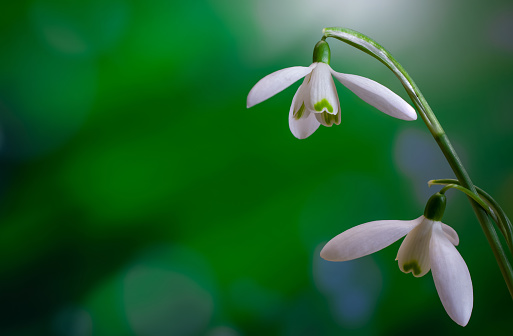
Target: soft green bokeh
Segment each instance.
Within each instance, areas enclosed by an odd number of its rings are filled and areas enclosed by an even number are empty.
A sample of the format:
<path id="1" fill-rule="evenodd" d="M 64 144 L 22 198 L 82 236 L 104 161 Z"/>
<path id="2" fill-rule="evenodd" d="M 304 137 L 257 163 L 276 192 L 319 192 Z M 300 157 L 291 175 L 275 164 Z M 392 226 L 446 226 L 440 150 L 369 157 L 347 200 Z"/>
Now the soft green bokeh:
<path id="1" fill-rule="evenodd" d="M 260 78 L 284 67 L 309 64 L 323 26 L 345 26 L 371 36 L 390 51 L 416 81 L 450 137 L 475 183 L 496 197 L 508 214 L 513 217 L 513 116 L 510 99 L 513 88 L 513 7 L 510 1 L 414 1 L 402 0 L 330 1 L 256 0 L 252 1 L 202 0 L 193 1 L 153 0 L 21 1 L 0 4 L 0 335 L 84 335 L 205 335 L 210 336 L 277 335 L 456 335 L 509 334 L 513 304 L 489 247 L 464 195 L 449 190 L 445 222 L 457 230 L 461 242 L 458 248 L 467 263 L 473 280 L 475 301 L 470 324 L 463 329 L 450 320 L 439 301 L 430 273 L 418 279 L 400 272 L 394 260 L 399 243 L 361 260 L 333 264 L 319 258 L 320 247 L 333 236 L 357 224 L 377 219 L 412 219 L 421 215 L 427 198 L 439 188 L 427 189 L 427 180 L 454 177 L 421 120 L 406 122 L 383 115 L 337 83 L 343 117 L 340 126 L 322 127 L 306 140 L 295 140 L 288 128 L 287 114 L 298 83 L 251 109 L 246 109 L 246 94 Z M 336 71 L 370 77 L 408 98 L 394 75 L 374 59 L 351 47 L 330 39 L 331 65 Z"/>

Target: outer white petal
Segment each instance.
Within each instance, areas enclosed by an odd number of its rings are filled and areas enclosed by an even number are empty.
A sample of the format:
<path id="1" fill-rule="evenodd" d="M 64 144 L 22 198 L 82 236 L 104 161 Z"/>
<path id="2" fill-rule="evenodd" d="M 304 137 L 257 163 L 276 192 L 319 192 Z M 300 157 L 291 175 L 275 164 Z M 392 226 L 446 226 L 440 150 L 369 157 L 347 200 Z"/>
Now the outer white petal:
<path id="1" fill-rule="evenodd" d="M 442 229 L 446 236 L 449 240 L 454 246 L 458 246 L 459 242 L 459 237 L 455 230 L 451 227 L 443 223 L 441 223 Z"/>
<path id="2" fill-rule="evenodd" d="M 473 293 L 472 284 L 468 268 L 460 254 L 449 240 L 443 231 L 441 225 L 434 225 L 430 245 L 430 255 L 432 267 L 432 272 L 435 285 L 442 303 L 449 316 L 457 323 L 462 326 L 466 325 L 470 318 L 473 306 Z"/>
<path id="3" fill-rule="evenodd" d="M 332 75 L 336 78 L 345 86 L 363 100 L 383 112 L 395 118 L 406 120 L 416 120 L 417 116 L 416 111 L 406 102 L 399 96 L 384 86 L 374 81 L 367 78 L 355 75 L 339 73 L 333 70 L 332 71 Z"/>
<path id="4" fill-rule="evenodd" d="M 420 224 L 410 231 L 400 246 L 396 260 L 398 260 L 398 265 L 402 272 L 407 273 L 412 272 L 415 277 L 420 277 L 426 274 L 430 269 L 430 263 L 429 248 L 431 236 L 431 232 L 433 227 L 433 221 L 421 216 L 422 219 Z"/>
<path id="5" fill-rule="evenodd" d="M 316 131 L 320 124 L 315 117 L 314 113 L 310 113 L 306 108 L 303 116 L 299 120 L 294 117 L 295 108 L 299 108 L 298 106 L 302 105 L 301 98 L 303 98 L 301 94 L 305 85 L 304 82 L 296 92 L 293 99 L 289 113 L 289 126 L 292 133 L 296 138 L 301 139 L 306 138 Z"/>
<path id="6" fill-rule="evenodd" d="M 332 239 L 325 245 L 320 254 L 322 258 L 331 261 L 345 261 L 354 259 L 365 256 L 380 250 L 390 245 L 405 235 L 420 223 L 420 217 L 411 221 L 390 220 L 376 221 L 370 222 L 356 226 L 338 235 Z"/>
<path id="7" fill-rule="evenodd" d="M 315 63 L 308 67 L 299 66 L 282 69 L 272 73 L 263 78 L 258 82 L 254 86 L 249 93 L 247 99 L 247 107 L 249 108 L 271 97 L 280 92 L 311 72 L 315 67 Z"/>
<path id="8" fill-rule="evenodd" d="M 289 126 L 292 133 L 296 138 L 300 139 L 304 139 L 308 137 L 315 132 L 318 128 L 320 124 L 317 120 L 314 113 L 310 113 L 305 117 L 300 118 L 302 119 L 297 120 L 293 117 L 292 110 L 289 114 Z"/>
<path id="9" fill-rule="evenodd" d="M 309 100 L 305 104 L 308 109 L 317 113 L 324 112 L 335 115 L 339 113 L 340 107 L 339 99 L 333 79 L 331 75 L 331 67 L 325 63 L 319 62 L 312 72 L 309 84 L 310 92 Z"/>
<path id="10" fill-rule="evenodd" d="M 293 108 L 293 112 L 295 116 L 298 112 L 306 100 L 308 100 L 309 94 L 309 89 L 308 84 L 311 74 L 307 74 L 305 78 L 293 97 L 291 108 Z M 308 111 L 305 107 L 303 114 L 302 112 L 303 115 L 308 113 Z"/>

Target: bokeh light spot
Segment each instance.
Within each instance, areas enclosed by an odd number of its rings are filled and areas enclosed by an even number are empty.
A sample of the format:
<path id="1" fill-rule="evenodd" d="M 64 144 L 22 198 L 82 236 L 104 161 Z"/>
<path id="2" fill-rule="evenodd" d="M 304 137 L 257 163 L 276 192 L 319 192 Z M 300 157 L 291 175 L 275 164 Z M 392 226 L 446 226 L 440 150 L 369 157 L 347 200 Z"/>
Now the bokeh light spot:
<path id="1" fill-rule="evenodd" d="M 491 42 L 491 44 L 497 48 L 505 51 L 511 53 L 513 52 L 513 7 L 510 6 L 509 8 L 503 8 L 493 16 L 489 26 L 487 40 Z"/>
<path id="2" fill-rule="evenodd" d="M 261 50 L 258 55 L 268 57 L 285 52 L 289 52 L 289 48 L 299 40 L 303 40 L 308 37 L 320 37 L 322 28 L 333 26 L 339 26 L 350 27 L 359 31 L 378 32 L 386 24 L 388 34 L 397 36 L 398 38 L 390 39 L 388 46 L 407 45 L 409 40 L 423 33 L 418 28 L 422 26 L 421 22 L 429 22 L 437 13 L 435 5 L 427 2 L 414 2 L 406 0 L 393 0 L 385 2 L 379 0 L 357 1 L 323 0 L 313 2 L 306 0 L 299 1 L 293 0 L 276 1 L 270 0 L 252 2 L 254 19 L 267 47 Z M 316 32 L 312 27 L 319 27 Z M 408 30 L 403 29 L 407 26 Z"/>
<path id="3" fill-rule="evenodd" d="M 74 60 L 58 57 L 43 50 L 30 50 L 28 45 L 23 41 L 17 50 L 13 50 L 7 63 L 10 67 L 7 78 L 0 78 L 0 97 L 4 96 L 0 123 L 4 130 L 5 138 L 2 155 L 13 158 L 29 158 L 41 155 L 57 148 L 67 141 L 82 126 L 95 98 L 97 86 L 97 69 L 95 64 L 86 60 Z"/>
<path id="4" fill-rule="evenodd" d="M 316 285 L 320 292 L 324 294 L 331 306 L 333 315 L 340 324 L 349 328 L 358 328 L 369 322 L 373 315 L 377 306 L 379 297 L 382 287 L 383 280 L 381 272 L 379 268 L 371 257 L 366 257 L 351 261 L 341 262 L 332 262 L 322 259 L 318 256 L 322 246 L 319 246 L 314 256 L 313 267 L 314 280 Z"/>
<path id="5" fill-rule="evenodd" d="M 91 0 L 85 2 L 37 1 L 32 7 L 32 18 L 36 31 L 40 33 L 43 40 L 55 50 L 68 55 L 93 56 L 99 52 L 113 48 L 124 32 L 128 19 L 128 6 L 124 0 Z"/>
<path id="6" fill-rule="evenodd" d="M 228 326 L 219 326 L 214 328 L 213 328 L 206 333 L 206 336 L 238 336 L 241 334 L 233 328 Z"/>
<path id="7" fill-rule="evenodd" d="M 128 321 L 136 335 L 146 335 L 150 336 L 171 335 L 181 336 L 204 334 L 210 322 L 214 307 L 212 294 L 195 280 L 191 276 L 180 264 L 186 259 L 192 262 L 199 256 L 185 249 L 170 249 L 163 247 L 148 251 L 139 258 L 126 272 L 123 282 L 123 293 L 125 310 Z M 190 265 L 200 266 L 202 261 Z M 204 275 L 202 281 L 206 280 Z"/>
<path id="8" fill-rule="evenodd" d="M 125 279 L 125 301 L 127 316 L 130 324 L 137 335 L 199 335 L 208 325 L 212 311 L 212 298 L 207 292 L 191 279 L 182 274 L 160 269 L 137 266 L 130 270 Z"/>
<path id="9" fill-rule="evenodd" d="M 427 131 L 422 131 L 415 129 L 405 129 L 397 136 L 395 146 L 395 159 L 396 165 L 402 173 L 410 179 L 415 189 L 416 195 L 420 203 L 425 202 L 434 191 L 428 188 L 427 182 L 432 179 L 449 178 L 453 178 L 454 174 L 451 170 L 449 165 L 435 142 Z M 458 149 L 458 153 L 462 152 Z"/>
<path id="10" fill-rule="evenodd" d="M 79 307 L 68 306 L 64 308 L 56 314 L 54 318 L 53 325 L 53 331 L 56 336 L 92 336 L 93 332 L 92 319 L 90 314 L 85 310 Z"/>

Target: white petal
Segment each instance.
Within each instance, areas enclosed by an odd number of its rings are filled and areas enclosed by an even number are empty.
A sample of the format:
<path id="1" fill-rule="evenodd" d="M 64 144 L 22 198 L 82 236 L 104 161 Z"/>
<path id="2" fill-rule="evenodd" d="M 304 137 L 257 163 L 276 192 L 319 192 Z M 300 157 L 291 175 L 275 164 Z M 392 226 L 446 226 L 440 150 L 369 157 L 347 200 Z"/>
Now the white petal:
<path id="1" fill-rule="evenodd" d="M 298 112 L 304 104 L 304 102 L 308 99 L 309 95 L 309 89 L 307 84 L 310 78 L 311 74 L 307 74 L 305 78 L 293 97 L 291 108 L 293 108 L 293 112 L 294 116 L 298 117 L 297 114 Z M 305 108 L 304 108 L 302 113 L 301 114 L 303 115 L 309 111 Z"/>
<path id="2" fill-rule="evenodd" d="M 434 225 L 430 245 L 430 255 L 432 267 L 432 272 L 435 285 L 442 303 L 449 316 L 457 323 L 464 327 L 469 321 L 473 306 L 473 295 L 472 284 L 468 268 L 463 259 L 457 250 L 449 240 L 440 225 Z"/>
<path id="3" fill-rule="evenodd" d="M 250 91 L 247 98 L 247 107 L 249 108 L 271 97 L 280 92 L 311 72 L 315 67 L 315 63 L 308 67 L 299 66 L 287 68 L 274 72 L 261 79 Z"/>
<path id="4" fill-rule="evenodd" d="M 430 269 L 429 247 L 433 225 L 433 221 L 421 216 L 422 219 L 420 224 L 410 231 L 400 246 L 397 257 L 399 268 L 405 273 L 412 272 L 415 277 L 420 277 L 426 274 Z"/>
<path id="5" fill-rule="evenodd" d="M 296 138 L 300 139 L 304 139 L 308 137 L 315 132 L 318 128 L 320 124 L 315 117 L 315 113 L 309 113 L 309 115 L 298 120 L 294 118 L 291 111 L 289 115 L 289 126 L 292 133 Z"/>
<path id="6" fill-rule="evenodd" d="M 458 235 L 455 230 L 451 227 L 443 223 L 441 223 L 442 229 L 446 236 L 449 240 L 454 246 L 458 246 L 459 242 L 459 238 Z"/>
<path id="7" fill-rule="evenodd" d="M 320 124 L 315 117 L 314 113 L 310 113 L 306 108 L 303 115 L 299 120 L 294 117 L 295 108 L 299 109 L 302 103 L 302 96 L 301 94 L 303 90 L 305 84 L 302 84 L 294 96 L 289 113 L 289 127 L 292 133 L 296 138 L 300 139 L 304 139 L 306 138 L 316 131 Z"/>
<path id="8" fill-rule="evenodd" d="M 390 220 L 374 221 L 359 225 L 348 230 L 338 235 L 332 239 L 325 245 L 320 254 L 322 258 L 331 261 L 346 261 L 362 257 L 380 250 L 390 245 L 405 235 L 417 225 L 420 223 L 419 218 L 411 221 Z"/>
<path id="9" fill-rule="evenodd" d="M 395 118 L 406 120 L 416 120 L 417 116 L 416 111 L 405 101 L 399 96 L 384 86 L 374 81 L 367 78 L 355 75 L 339 73 L 332 70 L 332 74 L 345 86 L 363 100 L 383 112 Z"/>
<path id="10" fill-rule="evenodd" d="M 309 99 L 304 103 L 309 110 L 319 112 L 326 112 L 335 115 L 339 113 L 340 105 L 339 100 L 334 81 L 331 75 L 331 68 L 326 64 L 321 62 L 320 61 L 312 72 L 309 84 L 310 90 L 310 94 Z"/>

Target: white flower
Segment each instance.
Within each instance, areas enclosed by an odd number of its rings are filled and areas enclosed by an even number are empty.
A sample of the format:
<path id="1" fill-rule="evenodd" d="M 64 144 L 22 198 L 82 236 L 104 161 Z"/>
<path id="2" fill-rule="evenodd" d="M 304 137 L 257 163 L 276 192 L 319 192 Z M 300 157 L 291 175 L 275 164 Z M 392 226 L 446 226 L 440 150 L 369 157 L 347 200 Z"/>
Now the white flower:
<path id="1" fill-rule="evenodd" d="M 329 261 L 346 261 L 362 257 L 383 249 L 406 235 L 399 249 L 397 258 L 400 270 L 406 273 L 412 272 L 415 277 L 420 277 L 424 275 L 431 269 L 435 285 L 442 303 L 449 316 L 459 325 L 464 326 L 468 323 L 473 308 L 473 294 L 471 278 L 466 264 L 455 247 L 460 242 L 457 233 L 450 227 L 439 221 L 428 219 L 424 215 L 412 221 L 389 220 L 368 222 L 352 228 L 336 236 L 325 245 L 321 252 L 321 257 Z"/>
<path id="2" fill-rule="evenodd" d="M 388 115 L 405 120 L 416 120 L 417 116 L 415 110 L 399 96 L 384 86 L 367 78 L 354 75 L 335 72 L 327 63 L 315 62 L 309 67 L 303 67 L 299 66 L 287 68 L 277 71 L 261 79 L 250 91 L 247 98 L 247 108 L 251 107 L 277 94 L 300 79 L 306 77 L 294 96 L 289 113 L 289 127 L 294 136 L 300 139 L 308 138 L 321 124 L 329 127 L 335 124 L 340 124 L 340 105 L 334 81 L 332 75 L 354 93 L 363 100 Z"/>

